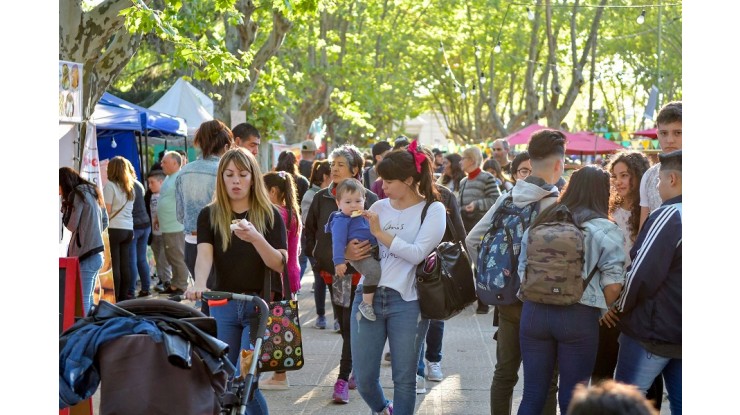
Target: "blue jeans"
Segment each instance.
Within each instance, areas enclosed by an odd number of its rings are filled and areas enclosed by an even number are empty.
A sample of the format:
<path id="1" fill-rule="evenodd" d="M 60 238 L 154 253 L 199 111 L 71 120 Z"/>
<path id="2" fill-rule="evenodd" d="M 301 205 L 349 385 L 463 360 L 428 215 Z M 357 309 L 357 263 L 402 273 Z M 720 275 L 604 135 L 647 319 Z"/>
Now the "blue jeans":
<path id="1" fill-rule="evenodd" d="M 426 336 L 426 354 L 424 342 L 421 343 L 420 348 L 417 375 L 424 376 L 425 367 L 424 358 L 430 362 L 441 362 L 442 356 L 441 352 L 444 329 L 444 320 L 429 320 L 429 327 Z"/>
<path id="2" fill-rule="evenodd" d="M 228 358 L 236 367 L 235 377 L 239 376 L 240 372 L 238 361 L 241 349 L 251 349 L 250 330 L 258 324 L 259 312 L 252 302 L 233 300 L 224 305 L 215 306 L 210 309 L 211 316 L 216 319 L 217 329 L 217 338 L 227 343 L 229 346 Z M 269 414 L 266 400 L 261 392 L 257 387 L 254 394 L 254 399 L 248 403 L 246 413 L 252 415 Z"/>
<path id="3" fill-rule="evenodd" d="M 394 384 L 394 415 L 410 415 L 414 413 L 416 396 L 416 368 L 418 360 L 418 352 L 427 330 L 429 320 L 421 319 L 418 300 L 405 302 L 397 291 L 383 286 L 377 288 L 374 298 L 373 305 L 377 319 L 373 322 L 360 317 L 359 306 L 363 296 L 355 296 L 352 307 L 351 317 L 351 344 L 355 377 L 358 391 L 373 412 L 381 412 L 387 405 L 388 401 L 385 397 L 379 381 L 380 365 L 386 338 L 389 343 L 391 355 L 392 377 Z"/>
<path id="4" fill-rule="evenodd" d="M 664 357 L 650 353 L 634 338 L 622 333 L 619 338 L 619 353 L 615 376 L 615 380 L 637 386 L 645 394 L 656 377 L 662 373 L 667 391 L 672 415 L 680 415 L 682 411 L 682 359 Z"/>
<path id="5" fill-rule="evenodd" d="M 305 232 L 302 232 L 300 238 L 301 248 L 301 252 L 299 256 L 299 264 L 300 268 L 299 281 L 301 280 L 305 272 L 308 267 L 309 262 L 308 257 L 306 254 L 306 237 Z M 313 260 L 312 263 L 313 266 Z"/>
<path id="6" fill-rule="evenodd" d="M 104 253 L 100 252 L 92 255 L 80 261 L 80 275 L 82 291 L 82 299 L 84 315 L 87 315 L 90 307 L 93 303 L 93 298 L 95 282 L 98 276 L 99 271 L 104 261 Z"/>
<path id="7" fill-rule="evenodd" d="M 303 279 L 302 278 L 309 264 L 308 256 L 307 256 L 302 253 L 299 256 L 299 264 L 300 268 L 299 281 Z"/>
<path id="8" fill-rule="evenodd" d="M 598 308 L 577 304 L 565 306 L 543 304 L 525 301 L 523 305 L 520 326 L 520 343 L 524 375 L 524 387 L 522 401 L 518 411 L 518 415 L 540 415 L 545 406 L 556 362 L 559 370 L 559 386 L 558 401 L 561 413 L 566 414 L 572 397 L 573 390 L 578 383 L 588 384 L 594 366 L 598 348 L 600 312 Z"/>
<path id="9" fill-rule="evenodd" d="M 150 291 L 150 271 L 147 259 L 147 248 L 149 235 L 151 232 L 151 227 L 134 229 L 134 238 L 129 251 L 131 276 L 131 283 L 128 293 L 135 296 L 136 284 L 138 279 L 141 279 L 141 291 Z"/>

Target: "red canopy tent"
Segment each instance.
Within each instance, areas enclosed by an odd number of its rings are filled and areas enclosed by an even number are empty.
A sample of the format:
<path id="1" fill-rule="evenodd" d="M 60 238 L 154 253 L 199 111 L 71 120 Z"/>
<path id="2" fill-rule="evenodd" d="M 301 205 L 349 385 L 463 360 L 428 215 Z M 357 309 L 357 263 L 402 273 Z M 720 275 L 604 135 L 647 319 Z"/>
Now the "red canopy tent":
<path id="1" fill-rule="evenodd" d="M 649 137 L 654 139 L 657 138 L 657 128 L 652 128 L 654 129 L 650 129 L 633 132 L 632 135 Z"/>
<path id="2" fill-rule="evenodd" d="M 567 140 L 566 143 L 566 153 L 573 155 L 596 154 L 612 153 L 624 148 L 623 146 L 599 136 L 592 132 L 583 131 L 575 133 L 565 132 Z"/>
<path id="3" fill-rule="evenodd" d="M 528 144 L 531 136 L 535 132 L 549 127 L 544 126 L 534 123 L 515 132 L 504 138 L 506 140 L 507 140 L 510 146 L 522 144 Z"/>

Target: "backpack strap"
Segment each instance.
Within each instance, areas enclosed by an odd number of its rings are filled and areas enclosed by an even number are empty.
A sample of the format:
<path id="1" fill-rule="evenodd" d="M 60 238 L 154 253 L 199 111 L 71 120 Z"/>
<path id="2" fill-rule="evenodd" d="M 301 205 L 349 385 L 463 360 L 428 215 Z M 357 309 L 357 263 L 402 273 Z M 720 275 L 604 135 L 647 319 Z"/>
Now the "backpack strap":
<path id="1" fill-rule="evenodd" d="M 587 279 L 584 282 L 584 290 L 586 289 L 598 268 L 598 265 L 596 265 L 592 270 L 589 275 Z"/>

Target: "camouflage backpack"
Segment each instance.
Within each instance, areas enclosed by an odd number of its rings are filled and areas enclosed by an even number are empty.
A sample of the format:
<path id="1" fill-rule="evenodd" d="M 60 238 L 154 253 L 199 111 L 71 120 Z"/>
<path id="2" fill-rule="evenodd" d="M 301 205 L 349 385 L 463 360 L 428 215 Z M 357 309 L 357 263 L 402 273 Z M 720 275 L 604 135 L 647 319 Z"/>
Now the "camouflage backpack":
<path id="1" fill-rule="evenodd" d="M 593 269 L 585 281 L 583 277 L 584 257 L 584 231 L 574 222 L 572 214 L 565 205 L 560 205 L 555 212 L 555 220 L 549 221 L 530 228 L 527 240 L 527 263 L 525 276 L 522 280 L 518 296 L 521 300 L 554 305 L 571 305 L 579 302 L 587 286 L 594 275 L 597 268 Z"/>

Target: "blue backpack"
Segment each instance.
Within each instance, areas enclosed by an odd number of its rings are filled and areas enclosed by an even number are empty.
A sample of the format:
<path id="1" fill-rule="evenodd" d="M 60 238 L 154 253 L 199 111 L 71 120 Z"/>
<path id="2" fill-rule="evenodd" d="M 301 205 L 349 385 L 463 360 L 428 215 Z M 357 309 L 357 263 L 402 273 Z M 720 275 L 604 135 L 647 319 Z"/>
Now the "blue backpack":
<path id="1" fill-rule="evenodd" d="M 495 212 L 489 228 L 483 236 L 477 259 L 475 276 L 476 284 L 476 293 L 481 302 L 490 305 L 511 305 L 520 300 L 516 297 L 520 287 L 520 279 L 518 273 L 519 257 L 523 235 L 538 213 L 539 207 L 539 200 L 522 207 L 514 205 L 511 195 L 507 195 L 503 202 Z"/>

